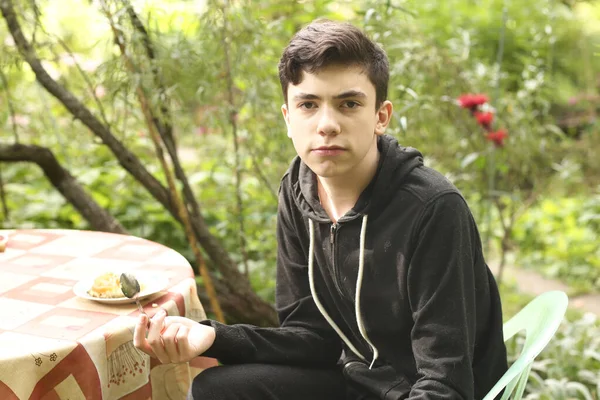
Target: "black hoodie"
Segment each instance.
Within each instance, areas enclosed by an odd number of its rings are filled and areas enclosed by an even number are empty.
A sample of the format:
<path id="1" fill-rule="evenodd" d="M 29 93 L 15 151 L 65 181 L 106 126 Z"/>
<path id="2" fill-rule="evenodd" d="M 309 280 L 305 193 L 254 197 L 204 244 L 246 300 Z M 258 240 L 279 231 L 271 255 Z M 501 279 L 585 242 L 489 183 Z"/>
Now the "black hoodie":
<path id="1" fill-rule="evenodd" d="M 333 224 L 319 203 L 315 174 L 297 157 L 282 180 L 280 188 L 277 235 L 278 249 L 276 305 L 281 324 L 280 328 L 261 328 L 245 325 L 229 326 L 206 320 L 216 329 L 216 341 L 205 355 L 215 357 L 224 363 L 276 363 L 320 367 L 334 366 L 338 362 L 344 365 L 344 374 L 350 384 L 383 399 L 482 399 L 507 369 L 506 349 L 503 341 L 501 303 L 496 283 L 484 260 L 480 238 L 472 214 L 460 193 L 444 176 L 424 166 L 421 154 L 416 150 L 399 146 L 396 140 L 388 136 L 378 137 L 380 159 L 376 176 L 360 196 L 354 208 Z"/>

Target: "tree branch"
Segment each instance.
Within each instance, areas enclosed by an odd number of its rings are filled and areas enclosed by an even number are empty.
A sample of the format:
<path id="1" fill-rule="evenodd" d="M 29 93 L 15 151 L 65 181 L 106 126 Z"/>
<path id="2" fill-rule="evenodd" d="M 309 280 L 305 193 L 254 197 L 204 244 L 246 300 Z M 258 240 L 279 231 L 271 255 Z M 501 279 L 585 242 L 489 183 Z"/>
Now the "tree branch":
<path id="1" fill-rule="evenodd" d="M 242 255 L 245 276 L 249 279 L 249 270 L 246 240 L 244 222 L 244 207 L 241 190 L 241 180 L 240 153 L 237 129 L 237 111 L 235 107 L 233 81 L 229 51 L 228 33 L 227 26 L 227 13 L 228 1 L 224 0 L 222 8 L 223 19 L 222 36 L 222 43 L 224 54 L 224 60 L 225 64 L 229 112 L 229 121 L 231 125 L 234 150 L 235 186 L 238 222 L 240 231 L 239 237 L 240 247 L 240 251 Z"/>
<path id="2" fill-rule="evenodd" d="M 72 59 L 75 66 L 87 85 L 90 92 L 97 106 L 103 121 L 106 126 L 110 126 L 103 106 L 98 97 L 96 93 L 94 85 L 79 63 L 76 59 L 74 54 L 68 45 L 60 37 L 54 36 L 55 38 Z"/>
<path id="3" fill-rule="evenodd" d="M 189 213 L 180 196 L 175 184 L 175 179 L 171 170 L 164 156 L 163 150 L 162 146 L 164 142 L 156 128 L 149 102 L 142 85 L 138 82 L 136 90 L 138 97 L 155 149 L 168 183 L 170 194 L 176 205 L 177 209 L 177 213 L 183 223 L 185 232 L 188 242 L 192 248 L 194 255 L 199 266 L 199 271 L 202 276 L 209 298 L 210 303 L 218 321 L 225 322 L 224 316 L 217 297 L 212 280 L 205 263 L 204 258 L 200 250 L 197 239 L 192 230 Z M 124 37 L 120 33 L 113 20 L 110 11 L 102 0 L 102 6 L 111 26 L 114 35 L 126 64 L 130 72 L 134 73 L 135 69 L 133 61 L 128 55 L 126 50 Z"/>
<path id="4" fill-rule="evenodd" d="M 19 138 L 16 119 L 16 113 L 13 104 L 8 85 L 8 80 L 2 68 L 0 68 L 0 80 L 4 88 L 6 96 L 8 108 L 10 116 L 11 124 L 13 130 L 13 134 L 15 139 L 15 143 L 19 143 Z"/>
<path id="5" fill-rule="evenodd" d="M 146 169 L 136 156 L 132 153 L 110 132 L 109 128 L 104 125 L 70 92 L 54 80 L 47 72 L 42 65 L 34 50 L 23 34 L 12 5 L 12 0 L 0 0 L 0 8 L 15 43 L 20 53 L 33 70 L 39 83 L 50 93 L 61 102 L 74 117 L 78 119 L 106 144 L 116 157 L 120 164 L 133 176 L 162 204 L 168 209 L 173 210 L 167 189 L 152 175 Z"/>
<path id="6" fill-rule="evenodd" d="M 222 280 L 214 279 L 216 291 L 219 293 L 219 298 L 224 311 L 227 313 L 229 324 L 246 323 L 251 320 L 253 325 L 268 327 L 277 326 L 277 317 L 272 318 L 271 308 L 266 302 L 257 302 L 256 299 L 240 296 L 235 289 Z M 207 313 L 214 313 L 204 286 L 197 284 L 199 297 Z"/>
<path id="7" fill-rule="evenodd" d="M 246 148 L 250 155 L 254 169 L 258 175 L 261 181 L 270 194 L 273 199 L 277 201 L 278 197 L 277 190 L 275 190 L 268 179 L 266 175 L 262 170 L 260 166 L 255 152 L 251 145 L 247 145 Z"/>
<path id="8" fill-rule="evenodd" d="M 162 108 L 162 114 L 167 119 L 164 123 L 156 122 L 156 125 L 171 159 L 177 178 L 182 182 L 184 195 L 187 203 L 191 210 L 194 217 L 194 222 L 199 219 L 202 224 L 195 224 L 194 229 L 201 243 L 211 259 L 215 261 L 221 267 L 220 269 L 226 281 L 229 282 L 237 287 L 241 284 L 236 265 L 219 242 L 206 228 L 201 212 L 200 207 L 192 190 L 179 160 L 172 134 L 172 127 L 170 123 L 169 113 L 167 108 Z M 162 82 L 155 63 L 155 53 L 153 45 L 148 33 L 136 12 L 133 8 L 129 0 L 122 0 L 127 8 L 127 12 L 135 29 L 140 33 L 152 68 L 155 83 L 166 100 L 166 91 Z M 250 289 L 249 281 L 244 284 Z M 153 120 L 157 121 L 157 119 L 153 114 Z"/>
<path id="9" fill-rule="evenodd" d="M 167 105 L 169 102 L 166 89 L 156 65 L 156 60 L 154 48 L 148 32 L 135 11 L 129 0 L 123 0 L 124 3 L 134 29 L 140 34 L 149 62 L 154 83 L 157 88 L 162 100 L 158 118 L 151 109 L 152 119 L 164 143 L 173 165 L 177 179 L 182 183 L 185 200 L 192 213 L 196 217 L 200 217 L 201 213 L 200 207 L 192 190 L 186 175 L 181 165 L 177 151 L 171 120 L 171 114 Z"/>
<path id="10" fill-rule="evenodd" d="M 160 133 L 165 136 L 164 140 L 175 148 L 175 140 L 173 134 L 173 128 L 171 122 L 171 115 L 167 106 L 168 102 L 165 88 L 156 65 L 156 60 L 154 48 L 148 32 L 135 11 L 129 0 L 123 0 L 128 14 L 134 29 L 140 34 L 146 54 L 150 62 L 152 77 L 163 101 L 160 108 L 160 117 L 154 117 L 154 121 Z"/>
<path id="11" fill-rule="evenodd" d="M 0 164 L 0 200 L 2 204 L 2 208 L 4 216 L 4 219 L 8 221 L 10 217 L 9 210 L 7 203 L 5 190 L 4 186 L 4 182 L 1 162 Z"/>
<path id="12" fill-rule="evenodd" d="M 181 165 L 174 138 L 170 112 L 167 107 L 168 99 L 167 93 L 156 64 L 156 55 L 152 41 L 148 32 L 129 0 L 123 0 L 132 25 L 140 35 L 150 64 L 154 83 L 158 90 L 163 101 L 159 114 L 162 120 L 152 113 L 152 118 L 170 156 L 177 179 L 182 183 L 185 200 L 193 216 L 192 222 L 199 221 L 203 223 L 199 226 L 195 225 L 194 230 L 199 240 L 211 259 L 219 265 L 223 278 L 213 280 L 217 292 L 223 303 L 221 304 L 229 317 L 230 322 L 243 322 L 249 319 L 258 325 L 271 326 L 276 326 L 278 322 L 277 317 L 271 305 L 260 301 L 250 287 L 249 280 L 244 278 L 239 272 L 236 265 L 216 238 L 209 233 L 203 220 L 198 202 L 190 186 L 186 175 Z M 211 303 L 204 301 L 207 305 Z M 243 314 L 239 312 L 243 309 Z"/>
<path id="13" fill-rule="evenodd" d="M 171 199 L 168 191 L 153 175 L 148 172 L 138 158 L 125 147 L 112 133 L 108 127 L 104 125 L 71 93 L 51 78 L 42 65 L 34 49 L 24 36 L 16 16 L 12 0 L 0 0 L 0 9 L 19 52 L 35 73 L 37 81 L 50 93 L 61 102 L 72 115 L 86 126 L 107 145 L 122 167 L 132 175 L 177 221 L 182 222 L 175 204 Z M 248 302 L 248 306 L 260 306 L 266 310 L 264 318 L 272 325 L 277 324 L 277 317 L 273 308 L 260 300 L 257 295 L 253 292 L 247 279 L 240 274 L 235 264 L 217 238 L 211 234 L 202 216 L 198 213 L 191 222 L 196 237 L 220 271 L 222 275 L 222 283 L 229 288 L 231 293 Z"/>
<path id="14" fill-rule="evenodd" d="M 77 210 L 90 224 L 96 230 L 123 234 L 127 233 L 124 227 L 92 198 L 72 175 L 64 168 L 60 164 L 52 152 L 48 149 L 40 146 L 30 145 L 15 144 L 10 146 L 0 145 L 0 161 L 9 162 L 31 162 L 37 164 L 43 171 L 45 175 L 52 184 Z"/>

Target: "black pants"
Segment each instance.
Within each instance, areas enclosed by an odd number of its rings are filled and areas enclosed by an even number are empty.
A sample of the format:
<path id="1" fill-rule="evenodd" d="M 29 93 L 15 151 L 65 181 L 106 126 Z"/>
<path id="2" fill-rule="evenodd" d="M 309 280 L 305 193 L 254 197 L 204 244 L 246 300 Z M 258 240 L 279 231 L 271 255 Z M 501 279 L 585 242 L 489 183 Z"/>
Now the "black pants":
<path id="1" fill-rule="evenodd" d="M 334 400 L 373 400 L 376 398 L 356 392 L 348 386 L 340 369 L 317 369 L 278 365 L 256 364 L 243 364 L 214 367 L 205 370 L 194 379 L 187 400 Z"/>

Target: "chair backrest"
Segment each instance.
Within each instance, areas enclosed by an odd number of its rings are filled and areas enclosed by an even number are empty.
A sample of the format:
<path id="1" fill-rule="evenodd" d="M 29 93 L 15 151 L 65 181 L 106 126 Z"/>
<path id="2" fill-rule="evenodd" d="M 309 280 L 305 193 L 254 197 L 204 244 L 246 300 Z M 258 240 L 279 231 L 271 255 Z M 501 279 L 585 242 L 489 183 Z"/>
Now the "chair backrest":
<path id="1" fill-rule="evenodd" d="M 492 400 L 505 388 L 501 400 L 511 399 L 516 400 L 521 399 L 528 379 L 533 361 L 547 345 L 556 332 L 564 317 L 568 303 L 568 296 L 563 291 L 549 291 L 538 296 L 529 303 L 513 317 L 504 324 L 504 340 L 507 341 L 520 331 L 525 331 L 525 341 L 519 356 L 507 371 L 482 400 Z"/>

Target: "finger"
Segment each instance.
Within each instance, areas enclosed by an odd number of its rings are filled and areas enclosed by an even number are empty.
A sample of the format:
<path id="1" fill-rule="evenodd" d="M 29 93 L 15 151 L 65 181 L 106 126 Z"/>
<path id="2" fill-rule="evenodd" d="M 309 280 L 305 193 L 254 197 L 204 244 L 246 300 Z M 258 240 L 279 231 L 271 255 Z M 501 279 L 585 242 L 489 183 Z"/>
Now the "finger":
<path id="1" fill-rule="evenodd" d="M 194 356 L 189 344 L 189 335 L 190 329 L 186 326 L 182 325 L 177 333 L 176 341 L 181 362 L 186 362 Z"/>
<path id="2" fill-rule="evenodd" d="M 161 331 L 164 325 L 164 321 L 166 314 L 163 310 L 159 310 L 150 320 L 150 327 L 148 333 L 148 342 L 150 346 L 154 352 L 157 358 L 163 363 L 169 363 L 168 357 L 166 353 L 161 335 Z"/>
<path id="3" fill-rule="evenodd" d="M 146 339 L 146 335 L 148 322 L 148 319 L 146 315 L 142 314 L 139 317 L 134 330 L 133 342 L 135 347 L 139 349 L 145 353 L 151 356 L 155 356 L 155 355 Z"/>
<path id="4" fill-rule="evenodd" d="M 171 362 L 179 362 L 180 358 L 177 348 L 176 339 L 177 333 L 181 326 L 180 324 L 174 323 L 176 324 L 171 324 L 163 331 L 162 336 L 165 349 L 168 357 Z"/>

